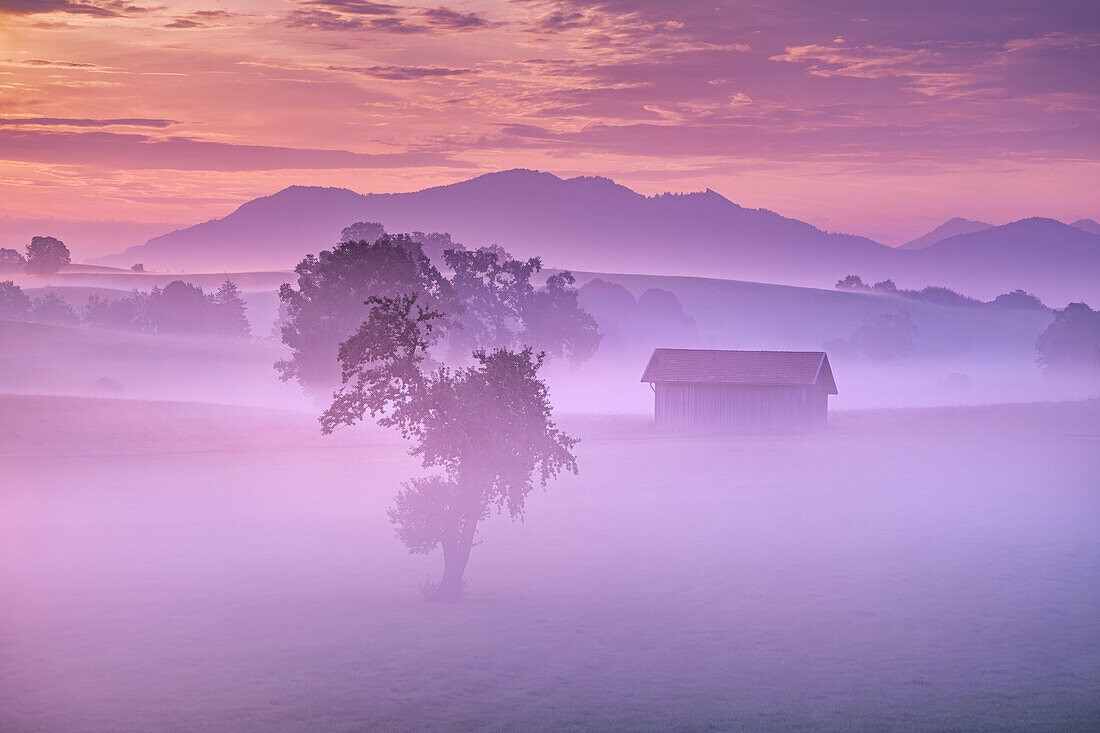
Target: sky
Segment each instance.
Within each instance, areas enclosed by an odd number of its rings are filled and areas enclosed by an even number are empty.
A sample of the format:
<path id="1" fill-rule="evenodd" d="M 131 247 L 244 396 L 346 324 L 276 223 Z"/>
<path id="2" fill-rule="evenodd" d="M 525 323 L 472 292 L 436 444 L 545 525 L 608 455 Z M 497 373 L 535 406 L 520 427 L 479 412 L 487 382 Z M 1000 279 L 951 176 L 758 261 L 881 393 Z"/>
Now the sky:
<path id="1" fill-rule="evenodd" d="M 1100 6 L 1093 0 L 1079 2 L 822 0 L 498 0 L 413 3 L 360 0 L 181 0 L 0 0 L 0 237 L 30 225 L 79 232 L 82 221 L 142 242 L 150 231 L 222 216 L 244 201 L 294 184 L 341 186 L 364 192 L 410 191 L 508 168 L 534 168 L 564 176 L 602 174 L 645 194 L 710 188 L 747 207 L 765 207 L 825 228 L 899 244 L 956 215 L 998 224 L 1036 214 L 1067 220 L 1100 215 Z"/>

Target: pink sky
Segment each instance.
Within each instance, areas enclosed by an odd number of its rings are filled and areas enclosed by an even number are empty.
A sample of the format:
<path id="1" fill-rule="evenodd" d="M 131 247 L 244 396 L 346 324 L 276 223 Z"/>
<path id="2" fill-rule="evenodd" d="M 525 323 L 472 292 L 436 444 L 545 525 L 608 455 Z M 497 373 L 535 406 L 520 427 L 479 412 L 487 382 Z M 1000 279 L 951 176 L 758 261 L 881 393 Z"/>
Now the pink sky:
<path id="1" fill-rule="evenodd" d="M 769 208 L 831 230 L 864 234 L 895 245 L 957 215 L 999 223 L 1033 215 L 1100 218 L 1097 200 L 1100 165 L 1100 17 L 1094 2 L 942 1 L 891 3 L 880 0 L 749 2 L 640 0 L 451 2 L 447 6 L 353 0 L 274 0 L 151 2 L 140 0 L 0 0 L 0 222 L 44 219 L 190 223 L 223 215 L 243 201 L 294 184 L 346 186 L 361 192 L 406 191 L 513 167 L 607 176 L 644 193 L 712 188 L 744 206 Z"/>

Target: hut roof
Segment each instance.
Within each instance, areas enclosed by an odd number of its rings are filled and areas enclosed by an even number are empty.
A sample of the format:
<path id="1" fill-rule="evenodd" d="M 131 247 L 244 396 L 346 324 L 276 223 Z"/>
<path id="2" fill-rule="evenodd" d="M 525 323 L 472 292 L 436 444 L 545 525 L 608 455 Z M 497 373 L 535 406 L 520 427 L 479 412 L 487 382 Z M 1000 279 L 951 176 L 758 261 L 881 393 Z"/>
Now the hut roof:
<path id="1" fill-rule="evenodd" d="M 641 379 L 642 382 L 660 382 L 807 386 L 821 383 L 830 394 L 838 394 L 826 352 L 704 350 L 698 349 L 673 349 L 657 348 L 654 352 Z"/>

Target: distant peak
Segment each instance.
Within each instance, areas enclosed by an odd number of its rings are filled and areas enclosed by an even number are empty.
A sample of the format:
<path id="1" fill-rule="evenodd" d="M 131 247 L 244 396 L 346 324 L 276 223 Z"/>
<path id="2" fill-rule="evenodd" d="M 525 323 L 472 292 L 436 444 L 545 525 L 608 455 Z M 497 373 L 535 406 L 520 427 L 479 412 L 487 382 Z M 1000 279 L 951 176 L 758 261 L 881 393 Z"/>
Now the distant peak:
<path id="1" fill-rule="evenodd" d="M 1086 218 L 1081 218 L 1071 223 L 1070 226 L 1091 234 L 1100 235 L 1100 223 L 1092 219 Z"/>

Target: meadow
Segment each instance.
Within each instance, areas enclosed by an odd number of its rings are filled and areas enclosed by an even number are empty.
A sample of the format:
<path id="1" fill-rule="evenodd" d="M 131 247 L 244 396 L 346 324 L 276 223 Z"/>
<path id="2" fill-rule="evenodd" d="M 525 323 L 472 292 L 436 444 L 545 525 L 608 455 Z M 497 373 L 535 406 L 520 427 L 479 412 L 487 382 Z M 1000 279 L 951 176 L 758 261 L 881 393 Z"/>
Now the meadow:
<path id="1" fill-rule="evenodd" d="M 495 516 L 484 524 L 468 570 L 467 598 L 457 605 L 427 603 L 418 586 L 439 576 L 441 558 L 408 555 L 384 514 L 399 483 L 420 470 L 396 436 L 366 426 L 321 437 L 312 413 L 178 402 L 0 395 L 0 730 L 253 730 L 888 729 L 1094 729 L 1100 725 L 1100 632 L 1094 620 L 1100 597 L 1100 404 L 1096 401 L 950 408 L 836 411 L 825 433 L 799 436 L 681 437 L 654 434 L 646 417 L 562 415 L 561 424 L 579 436 L 580 471 L 532 495 L 523 524 Z"/>

